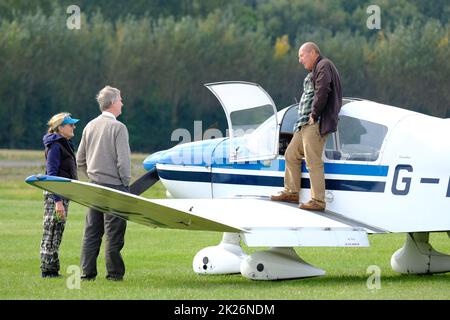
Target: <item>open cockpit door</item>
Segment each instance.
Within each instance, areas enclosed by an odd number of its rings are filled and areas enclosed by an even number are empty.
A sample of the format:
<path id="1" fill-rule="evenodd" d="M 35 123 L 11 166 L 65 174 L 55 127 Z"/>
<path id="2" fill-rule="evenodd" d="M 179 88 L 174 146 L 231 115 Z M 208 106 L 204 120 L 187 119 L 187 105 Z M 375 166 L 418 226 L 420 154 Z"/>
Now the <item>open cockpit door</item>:
<path id="1" fill-rule="evenodd" d="M 278 126 L 277 111 L 272 99 L 264 89 L 257 84 L 246 82 L 220 82 L 216 83 L 204 84 L 217 98 L 221 104 L 225 112 L 229 129 L 230 144 L 229 161 L 234 162 L 262 160 L 274 159 L 278 154 Z"/>

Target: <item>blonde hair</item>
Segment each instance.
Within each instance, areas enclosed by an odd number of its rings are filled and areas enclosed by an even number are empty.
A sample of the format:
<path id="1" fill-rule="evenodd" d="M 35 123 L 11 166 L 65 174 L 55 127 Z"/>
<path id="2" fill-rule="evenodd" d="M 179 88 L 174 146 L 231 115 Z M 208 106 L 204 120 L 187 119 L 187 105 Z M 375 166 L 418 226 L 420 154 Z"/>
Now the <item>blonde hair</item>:
<path id="1" fill-rule="evenodd" d="M 71 114 L 66 112 L 62 112 L 53 116 L 48 122 L 47 124 L 48 126 L 48 133 L 57 133 L 58 131 L 59 126 L 63 125 L 62 124 L 62 123 L 67 116 L 71 116 Z"/>
<path id="2" fill-rule="evenodd" d="M 120 90 L 117 89 L 110 86 L 106 86 L 97 94 L 96 99 L 99 105 L 101 113 L 102 112 L 106 110 L 114 103 L 119 99 L 120 95 Z"/>

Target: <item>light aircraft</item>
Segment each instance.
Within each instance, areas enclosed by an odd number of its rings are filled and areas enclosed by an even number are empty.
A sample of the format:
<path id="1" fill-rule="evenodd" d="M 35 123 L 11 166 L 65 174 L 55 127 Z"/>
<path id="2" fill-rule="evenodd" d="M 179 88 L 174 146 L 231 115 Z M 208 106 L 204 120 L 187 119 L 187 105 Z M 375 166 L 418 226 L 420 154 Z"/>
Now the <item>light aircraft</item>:
<path id="1" fill-rule="evenodd" d="M 85 182 L 36 174 L 25 181 L 36 187 L 56 193 L 85 206 L 114 214 L 125 219 L 153 227 L 224 232 L 221 244 L 201 249 L 193 259 L 193 271 L 202 274 L 221 274 L 240 273 L 247 278 L 259 280 L 289 279 L 324 275 L 325 271 L 309 264 L 299 257 L 293 248 L 305 246 L 324 247 L 369 247 L 368 234 L 406 233 L 406 243 L 390 257 L 392 269 L 400 273 L 424 274 L 450 271 L 450 256 L 435 251 L 429 243 L 429 232 L 450 232 L 450 139 L 450 119 L 442 119 L 370 101 L 351 98 L 344 98 L 337 132 L 329 135 L 323 156 L 325 167 L 327 211 L 323 212 L 300 210 L 297 205 L 270 201 L 268 196 L 282 190 L 285 164 L 284 153 L 293 133 L 294 124 L 297 118 L 297 106 L 293 105 L 278 112 L 273 101 L 264 89 L 257 84 L 245 82 L 219 82 L 205 85 L 219 100 L 226 114 L 229 134 L 225 137 L 175 145 L 173 148 L 152 154 L 143 163 L 148 173 L 132 185 L 130 194 Z M 164 184 L 170 199 L 148 199 L 138 195 L 159 180 Z M 300 201 L 310 200 L 309 172 L 303 162 L 302 171 Z M 248 247 L 270 247 L 247 255 L 239 244 L 242 239 Z"/>

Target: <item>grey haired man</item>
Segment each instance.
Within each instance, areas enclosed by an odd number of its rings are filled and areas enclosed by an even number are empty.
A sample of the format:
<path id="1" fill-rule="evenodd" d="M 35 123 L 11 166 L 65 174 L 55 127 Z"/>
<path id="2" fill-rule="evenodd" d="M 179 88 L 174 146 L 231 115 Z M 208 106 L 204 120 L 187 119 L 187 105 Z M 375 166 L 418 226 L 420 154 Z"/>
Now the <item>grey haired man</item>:
<path id="1" fill-rule="evenodd" d="M 116 119 L 121 113 L 123 105 L 120 90 L 106 85 L 97 95 L 97 100 L 102 114 L 88 123 L 83 132 L 77 155 L 77 167 L 86 173 L 90 182 L 122 191 L 129 192 L 129 185 L 131 177 L 131 163 L 128 131 L 125 125 Z M 97 275 L 97 258 L 99 253 L 103 235 L 106 234 L 105 255 L 107 273 L 106 279 L 116 281 L 124 280 L 125 266 L 120 252 L 124 245 L 124 239 L 127 221 L 111 214 L 104 213 L 89 208 L 86 217 L 81 256 L 82 280 L 94 280 Z"/>

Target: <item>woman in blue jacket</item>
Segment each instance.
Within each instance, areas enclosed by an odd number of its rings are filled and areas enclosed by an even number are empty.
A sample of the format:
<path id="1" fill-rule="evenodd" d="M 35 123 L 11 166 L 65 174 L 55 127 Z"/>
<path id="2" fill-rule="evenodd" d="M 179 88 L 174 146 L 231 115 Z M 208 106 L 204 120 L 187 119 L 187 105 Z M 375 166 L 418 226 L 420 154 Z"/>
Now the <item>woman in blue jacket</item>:
<path id="1" fill-rule="evenodd" d="M 45 148 L 46 170 L 47 175 L 63 177 L 71 179 L 77 179 L 77 167 L 74 147 L 70 139 L 74 136 L 75 123 L 79 121 L 78 119 L 73 119 L 69 113 L 59 113 L 51 118 L 48 123 L 48 133 L 43 137 L 43 141 Z M 44 211 L 43 234 L 40 249 L 42 278 L 49 278 L 60 277 L 59 271 L 60 267 L 58 253 L 64 229 L 68 211 L 69 200 L 65 199 L 58 195 L 44 191 Z"/>

